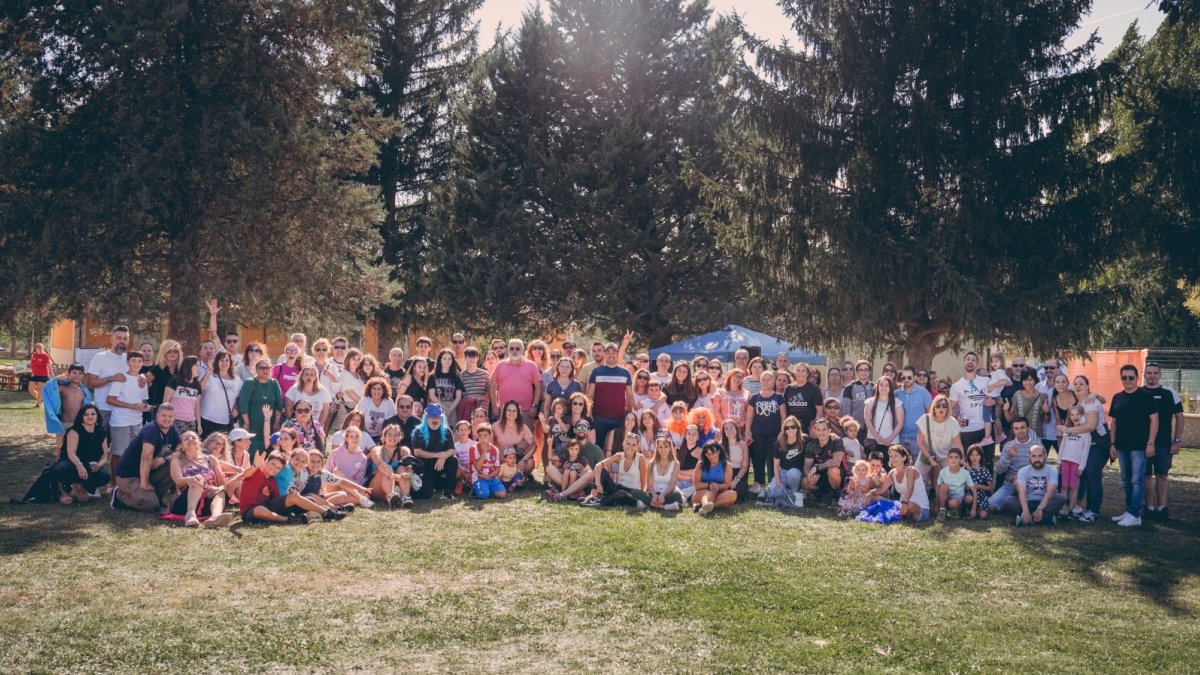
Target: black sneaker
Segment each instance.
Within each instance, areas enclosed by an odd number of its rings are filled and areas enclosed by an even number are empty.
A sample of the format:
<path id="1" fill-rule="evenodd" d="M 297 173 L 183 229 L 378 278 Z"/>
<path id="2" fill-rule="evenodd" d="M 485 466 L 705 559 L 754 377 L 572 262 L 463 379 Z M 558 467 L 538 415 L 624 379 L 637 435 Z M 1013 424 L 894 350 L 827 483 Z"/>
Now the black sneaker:
<path id="1" fill-rule="evenodd" d="M 1171 520 L 1167 507 L 1162 507 L 1161 509 L 1155 512 L 1155 517 L 1160 520 L 1165 521 Z"/>
<path id="2" fill-rule="evenodd" d="M 442 494 L 442 501 L 455 501 L 456 499 L 455 495 L 451 492 L 446 492 Z"/>
<path id="3" fill-rule="evenodd" d="M 410 495 L 404 495 L 402 499 L 402 508 L 412 508 L 414 505 L 414 501 Z"/>
<path id="4" fill-rule="evenodd" d="M 346 517 L 344 513 L 339 512 L 333 509 L 327 509 L 322 515 L 322 520 L 329 521 L 338 521 L 342 520 Z"/>
<path id="5" fill-rule="evenodd" d="M 352 504 L 345 504 L 338 507 L 337 506 L 337 510 L 347 514 L 353 513 L 356 507 Z"/>
<path id="6" fill-rule="evenodd" d="M 289 514 L 287 518 L 287 524 L 292 525 L 306 525 L 310 522 L 307 514 Z"/>
<path id="7" fill-rule="evenodd" d="M 389 507 L 393 509 L 400 508 L 402 504 L 402 499 L 401 495 L 397 493 L 393 493 L 388 499 L 388 503 Z"/>

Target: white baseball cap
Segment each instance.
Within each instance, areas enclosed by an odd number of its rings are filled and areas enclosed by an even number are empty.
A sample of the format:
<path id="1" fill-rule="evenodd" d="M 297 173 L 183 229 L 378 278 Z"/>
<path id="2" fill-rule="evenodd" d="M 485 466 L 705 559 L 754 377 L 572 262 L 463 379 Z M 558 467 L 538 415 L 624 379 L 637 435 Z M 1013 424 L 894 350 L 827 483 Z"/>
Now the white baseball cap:
<path id="1" fill-rule="evenodd" d="M 229 440 L 232 441 L 247 440 L 255 437 L 256 435 L 249 432 L 241 428 L 235 428 L 229 435 Z"/>

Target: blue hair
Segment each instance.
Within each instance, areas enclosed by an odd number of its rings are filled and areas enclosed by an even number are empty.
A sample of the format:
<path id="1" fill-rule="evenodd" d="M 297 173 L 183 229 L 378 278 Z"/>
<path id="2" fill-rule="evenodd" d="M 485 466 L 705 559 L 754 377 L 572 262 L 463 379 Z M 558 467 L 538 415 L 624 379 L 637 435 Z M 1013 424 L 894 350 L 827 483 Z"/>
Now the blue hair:
<path id="1" fill-rule="evenodd" d="M 415 442 L 419 435 L 422 442 L 421 446 L 427 446 L 430 439 L 430 429 L 428 423 L 429 417 L 425 414 L 423 414 L 419 425 L 413 430 L 412 439 Z M 449 438 L 447 425 L 443 422 L 439 429 L 440 439 L 443 443 L 447 442 Z"/>

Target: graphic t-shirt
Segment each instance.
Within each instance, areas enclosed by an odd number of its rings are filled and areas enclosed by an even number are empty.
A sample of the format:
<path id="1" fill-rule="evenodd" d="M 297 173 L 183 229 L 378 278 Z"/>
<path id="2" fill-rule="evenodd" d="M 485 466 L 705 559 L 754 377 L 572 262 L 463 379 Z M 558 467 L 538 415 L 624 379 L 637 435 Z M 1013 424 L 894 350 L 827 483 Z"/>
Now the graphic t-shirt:
<path id="1" fill-rule="evenodd" d="M 960 415 L 966 419 L 966 423 L 961 431 L 966 434 L 984 429 L 983 414 L 985 391 L 989 381 L 988 377 L 976 373 L 973 378 L 969 379 L 964 376 L 954 383 L 951 387 L 949 398 L 952 402 L 958 405 Z"/>
<path id="2" fill-rule="evenodd" d="M 1026 484 L 1026 501 L 1039 501 L 1044 497 L 1049 486 L 1058 486 L 1058 472 L 1056 468 L 1046 464 L 1040 469 L 1034 469 L 1032 465 L 1027 465 L 1019 470 L 1017 476 L 1017 482 Z"/>
<path id="3" fill-rule="evenodd" d="M 490 477 L 496 477 L 498 471 L 502 461 L 502 457 L 499 448 L 490 444 L 485 448 L 476 443 L 470 447 L 469 454 L 470 469 L 472 482 L 480 479 L 480 475 L 476 465 L 479 460 L 483 459 L 483 467 Z"/>
<path id="4" fill-rule="evenodd" d="M 602 365 L 594 368 L 589 376 L 588 383 L 594 385 L 593 415 L 600 417 L 618 418 L 624 415 L 626 410 L 626 403 L 627 387 L 632 386 L 633 380 L 627 369 L 620 366 L 612 366 Z"/>
<path id="5" fill-rule="evenodd" d="M 782 394 L 774 393 L 769 396 L 765 396 L 760 392 L 751 396 L 748 403 L 751 413 L 751 430 L 754 435 L 776 436 L 779 432 L 782 422 L 780 415 L 780 411 L 786 403 Z"/>
<path id="6" fill-rule="evenodd" d="M 374 438 L 378 438 L 384 426 L 385 421 L 397 413 L 394 403 L 389 399 L 383 398 L 377 406 L 370 397 L 365 397 L 355 406 L 355 410 L 361 412 L 364 418 L 364 432 Z"/>
<path id="7" fill-rule="evenodd" d="M 175 390 L 170 401 L 175 409 L 175 420 L 185 422 L 196 422 L 196 404 L 201 396 L 198 380 L 185 381 L 182 377 L 176 376 L 167 384 L 167 388 Z"/>
<path id="8" fill-rule="evenodd" d="M 802 385 L 789 385 L 785 388 L 784 393 L 786 404 L 786 415 L 796 416 L 802 424 L 801 429 L 807 434 L 810 425 L 816 416 L 816 409 L 822 402 L 820 389 L 814 384 L 806 382 Z"/>
<path id="9" fill-rule="evenodd" d="M 804 451 L 799 444 L 776 449 L 776 455 L 780 466 L 780 470 L 785 472 L 792 469 L 803 470 L 804 459 L 805 455 Z"/>
<path id="10" fill-rule="evenodd" d="M 436 374 L 430 377 L 428 390 L 437 396 L 437 400 L 443 404 L 449 405 L 454 402 L 457 392 L 464 392 L 464 385 L 460 378 L 456 375 L 444 374 Z"/>

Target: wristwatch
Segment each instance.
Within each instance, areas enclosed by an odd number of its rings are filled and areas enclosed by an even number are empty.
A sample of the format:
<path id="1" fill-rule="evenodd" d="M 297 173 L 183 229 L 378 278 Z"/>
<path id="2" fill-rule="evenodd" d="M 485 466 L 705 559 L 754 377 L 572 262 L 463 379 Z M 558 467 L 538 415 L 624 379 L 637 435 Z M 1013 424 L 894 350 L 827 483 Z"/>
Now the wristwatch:
<path id="1" fill-rule="evenodd" d="M 1180 444 L 1182 443 L 1182 439 L 1178 437 L 1172 439 L 1172 443 L 1175 444 Z"/>

